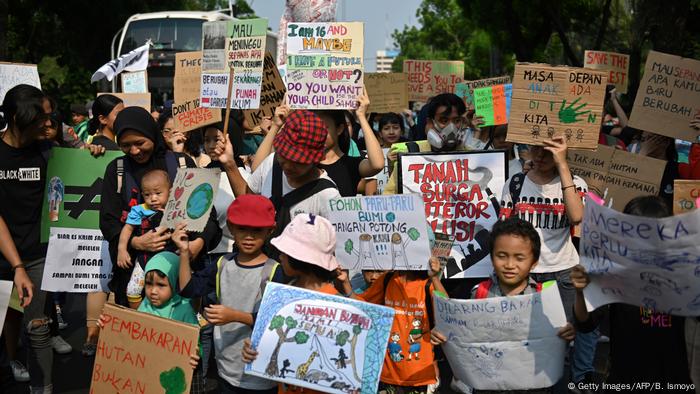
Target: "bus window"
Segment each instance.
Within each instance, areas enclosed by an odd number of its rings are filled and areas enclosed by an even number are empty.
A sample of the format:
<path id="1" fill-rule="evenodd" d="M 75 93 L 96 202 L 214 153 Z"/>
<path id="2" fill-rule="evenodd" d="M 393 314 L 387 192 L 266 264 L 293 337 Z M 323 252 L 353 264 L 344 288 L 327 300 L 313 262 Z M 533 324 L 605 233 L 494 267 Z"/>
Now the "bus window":
<path id="1" fill-rule="evenodd" d="M 149 39 L 153 40 L 153 50 L 172 51 L 176 52 L 197 51 L 201 49 L 202 31 L 202 24 L 205 20 L 199 19 L 165 18 L 159 19 L 147 19 L 134 21 L 129 23 L 127 32 L 124 35 L 121 53 L 124 54 L 144 44 Z"/>

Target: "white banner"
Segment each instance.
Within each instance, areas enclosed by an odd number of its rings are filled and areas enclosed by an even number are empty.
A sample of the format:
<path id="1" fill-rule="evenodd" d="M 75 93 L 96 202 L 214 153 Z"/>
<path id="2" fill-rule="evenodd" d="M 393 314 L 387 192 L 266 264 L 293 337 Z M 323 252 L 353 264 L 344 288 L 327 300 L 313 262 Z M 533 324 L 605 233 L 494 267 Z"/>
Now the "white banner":
<path id="1" fill-rule="evenodd" d="M 436 313 L 436 329 L 449 338 L 442 347 L 456 377 L 470 386 L 479 390 L 521 390 L 551 387 L 563 376 L 566 342 L 557 336 L 558 329 L 566 325 L 566 317 L 557 286 L 555 282 L 541 292 L 523 296 L 499 297 L 475 300 L 463 300 L 447 299 L 437 296 L 433 296 Z"/>
<path id="2" fill-rule="evenodd" d="M 623 214 L 588 200 L 585 205 L 585 212 L 582 224 L 581 263 L 589 273 L 591 281 L 584 291 L 588 311 L 607 304 L 618 302 L 645 307 L 661 313 L 683 316 L 700 316 L 700 216 L 700 210 L 664 218 L 650 218 Z"/>
<path id="3" fill-rule="evenodd" d="M 107 241 L 102 238 L 101 230 L 64 228 L 51 227 L 48 247 L 41 287 L 43 291 L 84 293 L 89 292 L 108 291 L 108 283 L 112 276 L 112 264 L 110 259 Z"/>
<path id="4" fill-rule="evenodd" d="M 135 49 L 130 52 L 115 59 L 107 63 L 98 69 L 91 77 L 91 84 L 105 78 L 110 82 L 117 75 L 124 71 L 128 71 L 132 72 L 146 70 L 148 63 L 150 41 L 142 46 Z"/>
<path id="5" fill-rule="evenodd" d="M 336 255 L 342 267 L 352 270 L 414 270 L 427 271 L 430 248 L 422 198 L 420 194 L 352 197 L 329 200 L 329 218 L 336 231 Z"/>
<path id="6" fill-rule="evenodd" d="M 493 270 L 490 259 L 488 242 L 490 230 L 498 219 L 499 200 L 506 178 L 507 161 L 505 151 L 482 151 L 476 152 L 423 153 L 409 154 L 399 154 L 397 170 L 400 193 L 419 193 L 423 195 L 426 217 L 434 232 L 455 236 L 452 256 L 457 260 L 447 264 L 445 273 L 448 278 L 477 277 L 488 277 Z"/>

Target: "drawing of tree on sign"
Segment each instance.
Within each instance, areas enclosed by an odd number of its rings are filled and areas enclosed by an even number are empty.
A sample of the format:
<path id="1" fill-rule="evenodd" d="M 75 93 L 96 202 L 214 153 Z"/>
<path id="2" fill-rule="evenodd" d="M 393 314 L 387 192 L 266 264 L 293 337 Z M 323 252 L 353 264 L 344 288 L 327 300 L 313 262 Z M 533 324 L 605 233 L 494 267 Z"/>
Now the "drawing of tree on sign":
<path id="1" fill-rule="evenodd" d="M 288 338 L 289 332 L 297 327 L 298 323 L 296 320 L 291 317 L 284 317 L 280 315 L 275 315 L 271 321 L 268 330 L 277 332 L 278 337 L 278 341 L 271 356 L 266 369 L 266 375 L 277 377 L 279 374 L 278 355 L 282 345 L 287 342 L 294 342 L 298 344 L 303 344 L 307 342 L 310 336 L 304 331 L 297 331 L 293 337 Z"/>
<path id="2" fill-rule="evenodd" d="M 357 381 L 362 381 L 357 371 L 356 356 L 356 347 L 359 337 L 362 332 L 362 327 L 359 325 L 354 325 L 352 329 L 353 335 L 351 339 L 348 331 L 344 330 L 339 333 L 336 338 L 336 345 L 343 347 L 347 342 L 350 338 L 351 350 L 351 354 L 349 359 L 352 366 L 354 376 Z"/>

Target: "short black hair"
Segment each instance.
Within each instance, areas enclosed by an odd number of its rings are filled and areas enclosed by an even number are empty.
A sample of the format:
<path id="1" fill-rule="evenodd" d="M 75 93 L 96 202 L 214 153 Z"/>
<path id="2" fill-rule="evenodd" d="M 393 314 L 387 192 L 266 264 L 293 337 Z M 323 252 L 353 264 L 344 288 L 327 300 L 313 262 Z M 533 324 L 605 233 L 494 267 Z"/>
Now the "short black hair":
<path id="1" fill-rule="evenodd" d="M 490 233 L 489 243 L 491 255 L 493 252 L 494 246 L 497 238 L 504 235 L 512 235 L 520 237 L 530 241 L 535 262 L 539 260 L 540 254 L 541 242 L 540 237 L 531 223 L 516 217 L 511 217 L 502 221 L 498 221 L 493 227 Z"/>
<path id="2" fill-rule="evenodd" d="M 450 112 L 454 106 L 460 116 L 467 112 L 466 106 L 463 100 L 458 96 L 452 93 L 444 93 L 436 96 L 431 99 L 428 104 L 428 111 L 427 116 L 432 119 L 435 117 L 438 107 L 445 106 L 447 111 Z"/>
<path id="3" fill-rule="evenodd" d="M 646 195 L 637 197 L 629 201 L 625 206 L 622 213 L 638 216 L 654 218 L 662 218 L 672 216 L 672 212 L 671 209 L 663 198 L 655 195 Z"/>
<path id="4" fill-rule="evenodd" d="M 333 282 L 336 277 L 335 271 L 329 271 L 317 265 L 306 262 L 295 258 L 291 256 L 287 255 L 288 261 L 291 268 L 297 271 L 307 274 L 313 275 L 320 279 L 324 282 Z"/>
<path id="5" fill-rule="evenodd" d="M 402 133 L 405 131 L 405 128 L 402 117 L 396 113 L 386 113 L 381 115 L 378 122 L 378 127 L 380 133 L 384 126 L 388 124 L 398 124 L 400 128 Z"/>

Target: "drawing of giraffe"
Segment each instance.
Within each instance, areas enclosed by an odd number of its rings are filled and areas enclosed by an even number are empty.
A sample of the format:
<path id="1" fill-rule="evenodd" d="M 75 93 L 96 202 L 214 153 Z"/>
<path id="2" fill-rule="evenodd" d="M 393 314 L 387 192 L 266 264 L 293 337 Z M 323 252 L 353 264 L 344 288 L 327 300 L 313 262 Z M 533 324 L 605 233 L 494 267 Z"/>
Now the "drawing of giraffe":
<path id="1" fill-rule="evenodd" d="M 306 376 L 308 372 L 310 366 L 313 361 L 318 354 L 316 351 L 313 351 L 308 359 L 305 363 L 299 365 L 296 370 L 296 378 L 301 380 L 305 379 Z"/>

